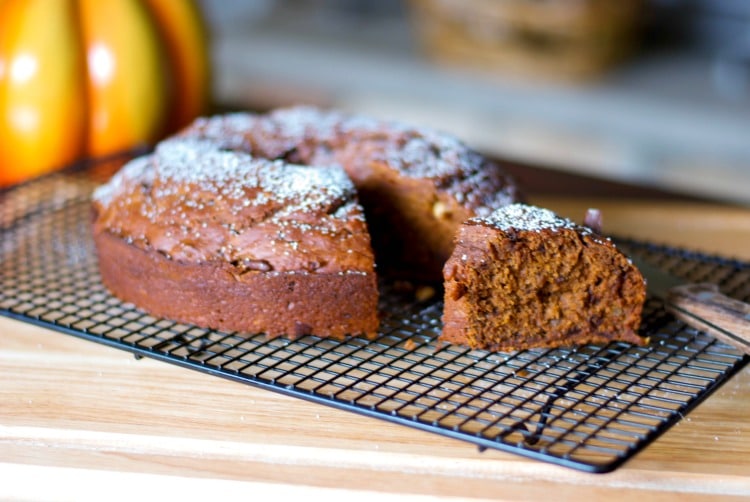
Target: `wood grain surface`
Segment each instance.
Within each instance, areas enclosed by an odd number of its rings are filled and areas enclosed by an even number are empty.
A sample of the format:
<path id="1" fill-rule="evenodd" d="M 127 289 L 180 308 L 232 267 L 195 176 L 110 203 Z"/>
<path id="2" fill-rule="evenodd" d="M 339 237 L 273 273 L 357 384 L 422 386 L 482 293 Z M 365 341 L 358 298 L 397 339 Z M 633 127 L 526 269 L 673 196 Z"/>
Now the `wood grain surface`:
<path id="1" fill-rule="evenodd" d="M 496 451 L 481 452 L 466 443 L 288 397 L 153 360 L 135 358 L 128 353 L 9 319 L 0 317 L 0 500 L 111 500 L 161 497 L 220 500 L 226 497 L 255 500 L 267 497 L 357 500 L 393 496 L 401 500 L 468 499 L 575 500 L 734 500 L 750 497 L 750 367 L 745 368 L 665 434 L 615 472 L 601 475 L 584 473 Z M 580 221 L 587 207 L 599 207 L 604 213 L 604 231 L 750 261 L 750 209 L 694 202 L 543 196 L 532 200 Z"/>

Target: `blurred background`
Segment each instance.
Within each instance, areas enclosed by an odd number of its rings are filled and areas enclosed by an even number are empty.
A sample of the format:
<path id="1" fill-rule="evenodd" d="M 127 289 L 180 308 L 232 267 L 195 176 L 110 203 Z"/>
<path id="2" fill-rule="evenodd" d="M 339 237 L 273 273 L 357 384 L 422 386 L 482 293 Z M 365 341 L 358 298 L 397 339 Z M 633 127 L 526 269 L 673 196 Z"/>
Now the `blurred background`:
<path id="1" fill-rule="evenodd" d="M 215 99 L 222 108 L 264 110 L 283 105 L 309 103 L 434 127 L 454 134 L 489 155 L 554 169 L 649 186 L 745 205 L 750 203 L 750 2 L 746 0 L 329 0 L 246 0 L 240 1 L 200 0 L 212 33 Z"/>

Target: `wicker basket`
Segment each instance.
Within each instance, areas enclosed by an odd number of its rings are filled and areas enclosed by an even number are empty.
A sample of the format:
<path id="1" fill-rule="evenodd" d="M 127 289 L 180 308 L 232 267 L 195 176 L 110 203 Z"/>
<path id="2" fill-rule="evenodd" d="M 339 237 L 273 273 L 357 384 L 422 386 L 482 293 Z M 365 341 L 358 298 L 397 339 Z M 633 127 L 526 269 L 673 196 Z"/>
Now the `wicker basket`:
<path id="1" fill-rule="evenodd" d="M 438 61 L 464 65 L 468 64 L 490 70 L 575 79 L 593 77 L 620 61 L 632 51 L 644 4 L 642 0 L 411 0 L 410 4 L 417 34 L 428 55 Z"/>

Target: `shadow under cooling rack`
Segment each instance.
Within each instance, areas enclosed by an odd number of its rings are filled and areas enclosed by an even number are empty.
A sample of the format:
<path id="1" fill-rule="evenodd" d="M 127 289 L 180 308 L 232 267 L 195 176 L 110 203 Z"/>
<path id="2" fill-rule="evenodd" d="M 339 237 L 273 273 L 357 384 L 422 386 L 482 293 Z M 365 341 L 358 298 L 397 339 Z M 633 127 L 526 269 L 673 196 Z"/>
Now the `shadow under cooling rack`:
<path id="1" fill-rule="evenodd" d="M 308 336 L 293 340 L 207 330 L 154 317 L 111 296 L 101 283 L 89 230 L 91 189 L 97 184 L 96 169 L 56 174 L 0 193 L 0 314 L 148 357 L 301 398 L 474 443 L 481 449 L 494 448 L 589 472 L 612 471 L 650 443 L 749 361 L 740 352 L 688 327 L 665 313 L 661 304 L 653 298 L 646 303 L 642 332 L 652 340 L 645 348 L 622 343 L 552 350 L 533 350 L 511 353 L 491 353 L 435 342 L 440 330 L 441 301 L 438 297 L 421 303 L 388 283 L 381 283 L 383 317 L 380 335 L 373 341 L 359 338 L 337 341 Z M 620 247 L 688 279 L 718 283 L 727 294 L 746 301 L 750 296 L 750 265 L 633 242 L 619 242 Z"/>

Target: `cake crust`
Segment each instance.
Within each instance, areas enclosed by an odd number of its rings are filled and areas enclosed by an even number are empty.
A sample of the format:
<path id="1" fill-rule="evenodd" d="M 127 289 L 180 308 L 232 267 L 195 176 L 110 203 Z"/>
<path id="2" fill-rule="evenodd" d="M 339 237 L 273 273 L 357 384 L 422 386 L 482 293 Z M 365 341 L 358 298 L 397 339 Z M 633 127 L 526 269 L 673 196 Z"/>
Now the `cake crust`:
<path id="1" fill-rule="evenodd" d="M 101 260 L 100 271 L 104 285 L 117 296 L 144 308 L 153 315 L 208 328 L 249 333 L 264 333 L 271 337 L 284 335 L 291 339 L 308 334 L 342 339 L 350 335 L 374 336 L 378 327 L 376 283 L 373 275 L 353 273 L 240 273 L 230 264 L 194 263 L 169 259 L 159 253 L 138 248 L 107 232 L 95 234 L 95 242 L 99 255 L 114 258 Z"/>

